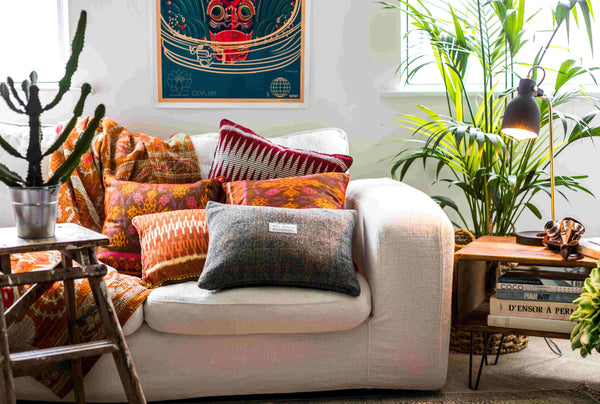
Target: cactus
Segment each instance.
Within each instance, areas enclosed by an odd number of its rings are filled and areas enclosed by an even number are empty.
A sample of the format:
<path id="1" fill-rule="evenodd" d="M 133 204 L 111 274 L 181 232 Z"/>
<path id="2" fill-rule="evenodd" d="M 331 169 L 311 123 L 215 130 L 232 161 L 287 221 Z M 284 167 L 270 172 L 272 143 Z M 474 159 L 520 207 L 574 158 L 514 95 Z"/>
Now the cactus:
<path id="1" fill-rule="evenodd" d="M 41 125 L 41 114 L 56 106 L 70 89 L 73 75 L 77 69 L 79 56 L 83 48 L 87 16 L 86 12 L 82 10 L 76 32 L 71 45 L 71 54 L 65 68 L 65 74 L 59 82 L 59 89 L 53 100 L 43 107 L 39 97 L 39 88 L 37 84 L 37 74 L 34 70 L 27 79 L 22 82 L 21 87 L 24 99 L 19 95 L 12 78 L 8 77 L 6 83 L 0 83 L 0 94 L 10 109 L 19 114 L 29 115 L 29 143 L 25 157 L 0 136 L 0 146 L 11 155 L 28 161 L 27 177 L 24 179 L 0 162 L 0 181 L 12 187 L 36 187 L 57 185 L 67 181 L 77 166 L 83 154 L 89 149 L 96 130 L 105 112 L 105 107 L 101 104 L 97 106 L 94 116 L 78 140 L 76 145 L 71 153 L 63 163 L 48 180 L 44 182 L 41 167 L 43 158 L 58 150 L 68 137 L 82 113 L 85 101 L 91 91 L 91 87 L 88 83 L 82 84 L 80 97 L 74 108 L 72 117 L 61 133 L 46 152 L 42 152 L 41 147 L 42 134 Z"/>
<path id="2" fill-rule="evenodd" d="M 597 352 L 600 352 L 600 337 L 599 333 L 600 319 L 600 260 L 596 268 L 592 269 L 589 276 L 585 280 L 582 294 L 573 303 L 577 305 L 576 311 L 571 315 L 570 320 L 578 323 L 572 332 L 570 337 L 572 349 L 580 349 L 581 356 L 585 357 L 593 352 L 594 348 Z"/>

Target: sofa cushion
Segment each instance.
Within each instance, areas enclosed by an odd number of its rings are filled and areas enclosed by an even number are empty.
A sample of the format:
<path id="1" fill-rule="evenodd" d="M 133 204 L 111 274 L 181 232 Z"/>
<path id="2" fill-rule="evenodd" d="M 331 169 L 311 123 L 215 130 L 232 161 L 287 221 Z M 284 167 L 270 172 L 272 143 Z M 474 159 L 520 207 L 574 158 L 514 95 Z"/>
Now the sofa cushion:
<path id="1" fill-rule="evenodd" d="M 367 281 L 362 275 L 357 274 L 361 292 L 358 297 L 352 297 L 345 294 L 314 289 L 268 286 L 230 289 L 217 292 L 200 289 L 194 281 L 160 287 L 152 290 L 144 305 L 145 320 L 150 327 L 158 331 L 178 334 L 205 335 L 274 334 L 331 332 L 352 329 L 366 320 L 371 311 L 371 295 Z"/>
<path id="2" fill-rule="evenodd" d="M 210 201 L 206 205 L 206 220 L 209 236 L 209 242 L 205 265 L 197 283 L 200 288 L 212 290 L 251 286 L 288 286 L 314 288 L 335 291 L 355 296 L 361 293 L 352 259 L 352 242 L 357 212 L 353 210 L 329 209 L 294 209 L 260 206 L 228 205 Z"/>
<path id="3" fill-rule="evenodd" d="M 340 154 L 345 155 L 349 154 L 349 148 L 347 135 L 343 130 L 336 128 L 323 128 L 319 129 L 297 132 L 277 137 L 268 138 L 268 140 L 274 143 L 288 148 L 310 150 L 328 154 Z M 196 151 L 200 166 L 200 173 L 202 178 L 208 178 L 209 172 L 212 164 L 219 139 L 219 133 L 212 132 L 203 134 L 189 135 Z"/>
<path id="4" fill-rule="evenodd" d="M 163 284 L 183 282 L 187 280 L 197 279 L 203 270 L 208 244 L 208 235 L 204 209 L 189 209 L 143 215 L 134 217 L 132 221 L 139 234 L 141 247 L 142 275 L 141 284 L 150 288 L 157 287 Z"/>
<path id="5" fill-rule="evenodd" d="M 195 209 L 204 208 L 209 200 L 220 201 L 222 194 L 222 183 L 226 180 L 222 177 L 211 180 L 203 180 L 188 184 L 154 184 L 120 180 L 109 174 L 105 177 L 105 208 L 106 218 L 103 226 L 102 233 L 110 238 L 110 244 L 97 248 L 98 259 L 122 273 L 137 276 L 142 276 L 141 250 L 138 232 L 132 222 L 133 218 L 140 215 L 188 209 Z"/>
<path id="6" fill-rule="evenodd" d="M 223 185 L 226 203 L 229 204 L 291 208 L 314 208 L 343 209 L 347 186 L 351 175 L 343 173 L 323 173 L 297 177 L 291 177 L 276 179 L 256 181 L 242 181 L 228 182 Z"/>
<path id="7" fill-rule="evenodd" d="M 140 305 L 132 314 L 124 325 L 122 325 L 122 330 L 125 336 L 128 336 L 136 332 L 140 328 L 143 323 L 144 319 L 144 314 L 143 305 Z"/>
<path id="8" fill-rule="evenodd" d="M 259 180 L 306 175 L 327 172 L 346 172 L 353 163 L 352 157 L 347 155 L 330 154 L 302 149 L 294 149 L 275 144 L 269 140 L 240 125 L 224 119 L 221 123 L 219 140 L 210 171 L 209 178 L 224 176 L 230 181 L 247 180 Z"/>

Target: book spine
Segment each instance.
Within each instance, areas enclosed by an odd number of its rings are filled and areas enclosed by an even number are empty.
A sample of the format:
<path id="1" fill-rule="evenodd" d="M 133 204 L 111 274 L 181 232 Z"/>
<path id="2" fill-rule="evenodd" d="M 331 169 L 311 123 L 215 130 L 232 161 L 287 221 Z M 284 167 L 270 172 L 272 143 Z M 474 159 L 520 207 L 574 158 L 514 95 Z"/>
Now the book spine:
<path id="1" fill-rule="evenodd" d="M 528 300 L 529 301 L 538 301 L 559 302 L 570 303 L 581 295 L 580 294 L 564 293 L 551 293 L 528 291 L 498 289 L 495 296 L 499 299 Z"/>
<path id="2" fill-rule="evenodd" d="M 533 301 L 499 299 L 494 296 L 490 297 L 490 314 L 495 315 L 500 315 L 521 317 L 540 318 L 563 320 L 569 320 L 570 316 L 576 309 L 576 305 L 572 303 Z"/>
<path id="3" fill-rule="evenodd" d="M 506 290 L 525 291 L 529 291 L 551 293 L 561 293 L 582 294 L 582 287 L 576 286 L 569 286 L 547 285 L 520 284 L 516 283 L 511 283 L 497 282 L 497 290 Z"/>
<path id="4" fill-rule="evenodd" d="M 564 333 L 570 333 L 576 325 L 578 323 L 563 320 L 517 317 L 511 316 L 489 315 L 488 318 L 488 325 L 497 327 L 521 329 Z"/>
<path id="5" fill-rule="evenodd" d="M 577 251 L 582 254 L 589 257 L 596 259 L 600 259 L 600 244 L 592 243 L 588 241 L 582 240 L 578 243 L 580 244 L 577 247 Z"/>
<path id="6" fill-rule="evenodd" d="M 499 282 L 504 283 L 522 284 L 539 285 L 545 285 L 542 279 L 536 277 L 516 276 L 504 275 L 499 278 Z M 566 284 L 562 286 L 578 287 L 583 287 L 584 280 L 574 279 L 569 280 L 561 279 L 560 282 Z M 562 285 L 551 285 L 554 286 L 560 286 Z"/>

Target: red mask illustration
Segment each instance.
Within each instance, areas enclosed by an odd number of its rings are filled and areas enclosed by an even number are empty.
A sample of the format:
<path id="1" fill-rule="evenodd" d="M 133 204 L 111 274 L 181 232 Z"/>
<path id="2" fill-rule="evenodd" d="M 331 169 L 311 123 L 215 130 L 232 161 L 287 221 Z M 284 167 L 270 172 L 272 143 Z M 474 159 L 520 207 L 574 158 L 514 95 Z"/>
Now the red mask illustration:
<path id="1" fill-rule="evenodd" d="M 209 27 L 211 40 L 222 43 L 246 41 L 252 39 L 255 12 L 254 0 L 210 0 L 207 10 Z M 227 63 L 234 63 L 239 60 L 246 60 L 248 53 L 248 47 L 232 47 L 219 45 L 213 47 L 217 59 Z"/>

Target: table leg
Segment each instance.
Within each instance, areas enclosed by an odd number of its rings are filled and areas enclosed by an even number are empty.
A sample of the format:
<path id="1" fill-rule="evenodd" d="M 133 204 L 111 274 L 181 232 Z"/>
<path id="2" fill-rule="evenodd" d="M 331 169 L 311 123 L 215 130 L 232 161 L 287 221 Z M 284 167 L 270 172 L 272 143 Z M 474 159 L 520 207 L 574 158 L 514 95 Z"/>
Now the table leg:
<path id="1" fill-rule="evenodd" d="M 0 271 L 5 274 L 9 274 L 11 273 L 11 269 L 10 254 L 6 254 L 4 255 L 0 255 Z"/>
<path id="2" fill-rule="evenodd" d="M 74 281 L 73 279 L 63 280 L 64 288 L 64 294 L 67 317 L 69 340 L 70 344 L 79 344 L 81 340 L 80 332 L 78 324 L 78 320 L 76 304 L 76 297 Z M 85 403 L 84 383 L 82 365 L 82 358 L 71 359 L 71 365 L 72 377 L 74 388 L 75 403 Z M 63 268 L 71 268 L 73 263 L 71 258 L 63 254 L 62 257 L 62 262 Z"/>
<path id="3" fill-rule="evenodd" d="M 10 362 L 10 357 L 6 323 L 4 313 L 4 305 L 2 296 L 0 296 L 0 364 L 2 373 L 3 391 L 2 395 L 0 395 L 0 403 L 12 404 L 16 403 L 12 370 Z"/>

